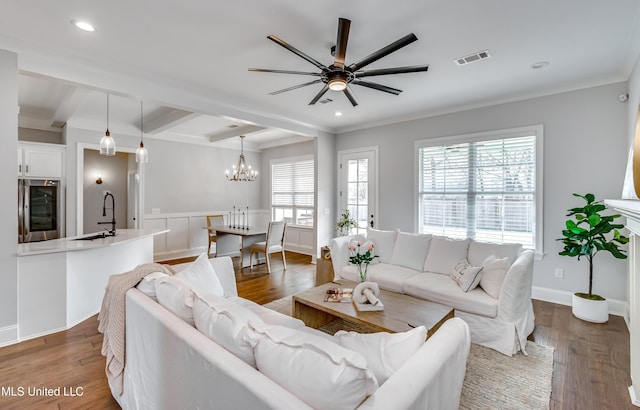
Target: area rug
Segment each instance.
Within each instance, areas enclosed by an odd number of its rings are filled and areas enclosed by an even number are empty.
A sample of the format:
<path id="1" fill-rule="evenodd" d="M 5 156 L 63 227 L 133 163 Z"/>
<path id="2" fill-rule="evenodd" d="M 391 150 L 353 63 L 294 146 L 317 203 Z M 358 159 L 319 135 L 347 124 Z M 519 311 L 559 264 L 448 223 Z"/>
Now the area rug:
<path id="1" fill-rule="evenodd" d="M 549 409 L 552 382 L 553 360 L 554 348 L 535 344 L 529 341 L 526 346 L 527 356 L 519 353 L 511 357 L 506 356 L 491 349 L 472 343 L 467 363 L 467 370 L 462 391 L 460 409 L 519 409 Z M 332 334 L 339 330 L 366 332 L 367 330 L 340 319 L 338 319 L 320 328 L 324 332 Z M 273 301 L 263 306 L 287 315 L 291 315 L 292 309 L 291 296 Z"/>

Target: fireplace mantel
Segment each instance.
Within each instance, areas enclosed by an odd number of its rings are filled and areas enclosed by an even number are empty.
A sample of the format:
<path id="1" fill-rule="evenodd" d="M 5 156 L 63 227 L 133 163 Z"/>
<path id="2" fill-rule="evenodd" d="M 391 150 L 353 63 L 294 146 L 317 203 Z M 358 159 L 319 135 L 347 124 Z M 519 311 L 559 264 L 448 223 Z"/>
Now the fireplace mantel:
<path id="1" fill-rule="evenodd" d="M 625 225 L 630 232 L 628 267 L 629 271 L 629 315 L 628 319 L 630 338 L 630 372 L 632 384 L 629 388 L 632 403 L 636 406 L 640 406 L 640 200 L 624 199 L 619 200 L 605 200 L 606 205 L 628 218 Z"/>

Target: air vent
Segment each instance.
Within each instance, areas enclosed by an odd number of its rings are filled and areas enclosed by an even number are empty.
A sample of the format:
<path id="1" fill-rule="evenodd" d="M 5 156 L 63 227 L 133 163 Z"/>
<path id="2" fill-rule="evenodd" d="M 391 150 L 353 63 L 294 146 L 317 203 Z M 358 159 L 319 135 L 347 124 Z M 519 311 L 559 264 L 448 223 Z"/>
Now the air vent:
<path id="1" fill-rule="evenodd" d="M 320 100 L 319 103 L 324 104 L 326 104 L 332 102 L 333 100 L 329 98 L 325 98 L 327 99 Z"/>
<path id="2" fill-rule="evenodd" d="M 487 49 L 479 52 L 462 57 L 458 58 L 454 60 L 457 65 L 460 66 L 485 59 L 490 58 L 491 56 Z"/>
<path id="3" fill-rule="evenodd" d="M 233 128 L 238 128 L 239 126 L 240 125 L 233 124 L 231 125 L 229 125 L 228 128 L 235 129 Z"/>

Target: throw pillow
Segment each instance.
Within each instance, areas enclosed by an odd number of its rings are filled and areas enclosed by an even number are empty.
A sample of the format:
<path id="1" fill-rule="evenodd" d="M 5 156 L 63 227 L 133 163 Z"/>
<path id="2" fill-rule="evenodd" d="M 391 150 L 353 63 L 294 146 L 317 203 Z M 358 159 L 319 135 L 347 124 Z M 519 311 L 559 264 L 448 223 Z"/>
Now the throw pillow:
<path id="1" fill-rule="evenodd" d="M 430 234 L 415 234 L 399 232 L 394 245 L 392 256 L 390 260 L 390 264 L 395 265 L 402 266 L 419 271 L 422 271 L 432 237 Z"/>
<path id="2" fill-rule="evenodd" d="M 212 340 L 255 368 L 256 366 L 253 348 L 250 342 L 250 334 L 253 330 L 253 326 L 263 323 L 259 317 L 234 299 L 225 299 L 212 294 L 206 295 L 196 295 L 193 302 L 193 315 L 196 328 Z"/>
<path id="3" fill-rule="evenodd" d="M 331 340 L 318 335 L 279 326 L 268 326 L 261 329 L 256 329 L 256 338 L 254 342 L 254 351 L 258 370 L 312 407 L 319 409 L 354 409 L 378 388 L 378 384 L 365 359 L 360 353 L 344 348 Z"/>
<path id="4" fill-rule="evenodd" d="M 147 296 L 157 302 L 156 287 L 156 283 L 158 279 L 169 277 L 170 276 L 162 272 L 152 272 L 146 276 L 140 281 L 136 287 L 139 290 Z"/>
<path id="5" fill-rule="evenodd" d="M 384 332 L 366 334 L 362 334 L 355 332 L 339 331 L 333 336 L 338 344 L 348 349 L 361 353 L 365 358 L 380 385 L 381 385 L 397 370 L 424 344 L 427 337 L 427 330 L 423 325 L 406 332 L 392 334 Z"/>
<path id="6" fill-rule="evenodd" d="M 502 285 L 510 266 L 508 257 L 498 258 L 494 255 L 490 255 L 482 264 L 483 272 L 480 281 L 480 286 L 491 296 L 496 299 L 498 299 Z"/>
<path id="7" fill-rule="evenodd" d="M 483 268 L 470 265 L 466 258 L 458 263 L 454 269 L 450 272 L 450 276 L 465 293 L 476 288 L 480 282 Z"/>
<path id="8" fill-rule="evenodd" d="M 367 229 L 367 239 L 372 240 L 376 249 L 377 254 L 379 258 L 380 263 L 389 263 L 393 253 L 393 250 L 397 235 L 399 231 L 398 230 L 392 231 L 385 231 L 373 229 Z"/>
<path id="9" fill-rule="evenodd" d="M 522 245 L 518 244 L 508 243 L 500 244 L 480 242 L 473 240 L 470 240 L 467 258 L 470 264 L 474 266 L 481 266 L 482 262 L 488 257 L 492 255 L 501 258 L 508 257 L 510 265 L 514 263 L 522 249 Z"/>
<path id="10" fill-rule="evenodd" d="M 469 241 L 468 239 L 458 240 L 436 236 L 432 237 L 428 253 L 426 257 L 423 270 L 429 272 L 444 274 L 448 275 L 455 267 L 461 259 L 466 258 Z"/>
<path id="11" fill-rule="evenodd" d="M 175 277 L 180 279 L 189 284 L 192 289 L 205 293 L 212 293 L 220 296 L 224 296 L 224 290 L 217 275 L 216 274 L 208 259 L 209 259 L 207 254 L 202 254 L 190 265 L 180 272 L 176 273 Z"/>
<path id="12" fill-rule="evenodd" d="M 189 285 L 185 282 L 175 277 L 166 277 L 168 278 L 159 279 L 156 284 L 156 291 L 158 302 L 164 307 L 194 327 L 193 310 L 192 312 L 194 294 Z"/>

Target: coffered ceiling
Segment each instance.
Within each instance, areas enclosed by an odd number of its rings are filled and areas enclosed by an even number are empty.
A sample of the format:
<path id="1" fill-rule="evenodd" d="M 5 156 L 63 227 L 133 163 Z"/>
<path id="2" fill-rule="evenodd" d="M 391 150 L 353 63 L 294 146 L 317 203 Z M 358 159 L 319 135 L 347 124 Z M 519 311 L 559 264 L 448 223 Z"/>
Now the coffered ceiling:
<path id="1" fill-rule="evenodd" d="M 302 135 L 313 136 L 315 130 L 338 132 L 619 81 L 627 80 L 640 51 L 640 3 L 636 0 L 543 0 L 531 2 L 500 0 L 413 0 L 398 2 L 367 0 L 310 2 L 289 0 L 239 0 L 234 2 L 145 0 L 80 1 L 4 0 L 0 17 L 0 48 L 19 53 L 20 126 L 55 130 L 65 123 L 100 129 L 105 128 L 105 91 L 111 91 L 111 121 L 134 130 L 139 126 L 139 101 L 145 100 L 145 130 L 151 137 L 217 143 L 245 132 L 256 146 L 269 146 L 299 140 Z M 429 72 L 373 77 L 372 81 L 403 90 L 398 96 L 362 87 L 351 87 L 360 104 L 354 108 L 342 93 L 330 91 L 323 97 L 331 102 L 307 105 L 321 88 L 318 84 L 275 95 L 268 93 L 316 79 L 306 76 L 248 72 L 249 67 L 317 72 L 313 65 L 265 38 L 272 33 L 327 66 L 334 61 L 329 48 L 335 44 L 339 16 L 352 20 L 346 62 L 358 60 L 413 31 L 419 40 L 371 64 L 368 69 L 429 64 Z M 490 58 L 458 66 L 455 59 L 487 49 Z M 71 24 L 71 20 L 86 20 L 96 27 L 95 33 L 82 32 Z M 549 63 L 536 70 L 531 65 L 542 62 Z"/>

